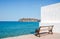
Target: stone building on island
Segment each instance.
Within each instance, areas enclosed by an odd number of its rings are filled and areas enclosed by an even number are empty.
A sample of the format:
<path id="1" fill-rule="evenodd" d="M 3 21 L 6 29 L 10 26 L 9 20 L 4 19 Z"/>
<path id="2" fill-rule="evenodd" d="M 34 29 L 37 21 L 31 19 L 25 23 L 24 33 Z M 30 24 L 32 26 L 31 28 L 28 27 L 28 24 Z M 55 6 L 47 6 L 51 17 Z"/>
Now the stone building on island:
<path id="1" fill-rule="evenodd" d="M 21 22 L 40 22 L 40 20 L 39 19 L 31 18 L 22 18 L 18 20 Z"/>

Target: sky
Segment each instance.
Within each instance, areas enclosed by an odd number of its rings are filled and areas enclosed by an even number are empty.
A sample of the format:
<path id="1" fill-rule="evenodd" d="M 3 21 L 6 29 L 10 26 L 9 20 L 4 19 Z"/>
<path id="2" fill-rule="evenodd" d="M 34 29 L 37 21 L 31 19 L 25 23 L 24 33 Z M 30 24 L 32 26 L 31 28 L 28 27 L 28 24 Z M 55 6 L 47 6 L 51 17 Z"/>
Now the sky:
<path id="1" fill-rule="evenodd" d="M 21 18 L 35 18 L 39 19 L 40 17 L 40 0 L 0 0 L 0 21 L 16 21 L 20 19 Z"/>
<path id="2" fill-rule="evenodd" d="M 41 5 L 42 7 L 45 6 L 57 3 L 60 3 L 60 0 L 41 0 Z"/>
<path id="3" fill-rule="evenodd" d="M 51 4 L 60 2 L 60 0 L 0 0 L 0 21 L 17 21 L 21 18 L 35 18 L 40 19 L 41 15 L 41 7 L 44 6 Z"/>

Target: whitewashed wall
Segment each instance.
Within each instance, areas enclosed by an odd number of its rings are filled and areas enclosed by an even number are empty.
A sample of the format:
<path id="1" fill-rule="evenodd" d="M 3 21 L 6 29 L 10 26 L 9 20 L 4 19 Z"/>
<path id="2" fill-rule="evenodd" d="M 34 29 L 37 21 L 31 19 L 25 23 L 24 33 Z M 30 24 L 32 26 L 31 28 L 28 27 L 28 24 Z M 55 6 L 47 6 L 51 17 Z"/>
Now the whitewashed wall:
<path id="1" fill-rule="evenodd" d="M 41 25 L 54 25 L 54 30 L 52 31 L 60 33 L 60 3 L 55 3 L 57 4 L 54 4 L 46 6 L 41 7 Z"/>

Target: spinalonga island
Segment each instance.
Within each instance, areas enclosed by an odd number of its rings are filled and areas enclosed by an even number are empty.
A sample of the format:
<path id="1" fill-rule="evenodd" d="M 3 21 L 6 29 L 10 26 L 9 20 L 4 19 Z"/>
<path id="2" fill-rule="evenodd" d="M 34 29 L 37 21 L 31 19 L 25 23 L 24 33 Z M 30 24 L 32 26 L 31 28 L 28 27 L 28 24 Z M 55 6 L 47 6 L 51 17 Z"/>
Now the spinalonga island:
<path id="1" fill-rule="evenodd" d="M 22 18 L 18 20 L 21 22 L 40 22 L 40 20 L 35 18 Z"/>

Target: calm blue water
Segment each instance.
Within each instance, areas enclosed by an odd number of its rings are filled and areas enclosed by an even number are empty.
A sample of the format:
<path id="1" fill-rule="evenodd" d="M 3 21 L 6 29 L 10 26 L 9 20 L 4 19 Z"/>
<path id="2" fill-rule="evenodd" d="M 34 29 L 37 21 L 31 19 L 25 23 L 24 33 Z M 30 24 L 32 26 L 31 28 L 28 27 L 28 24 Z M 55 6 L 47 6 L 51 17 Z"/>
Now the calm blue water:
<path id="1" fill-rule="evenodd" d="M 0 38 L 9 37 L 21 35 L 28 34 L 33 34 L 35 30 L 35 29 L 39 27 L 39 22 L 23 22 L 11 21 L 0 21 Z"/>

